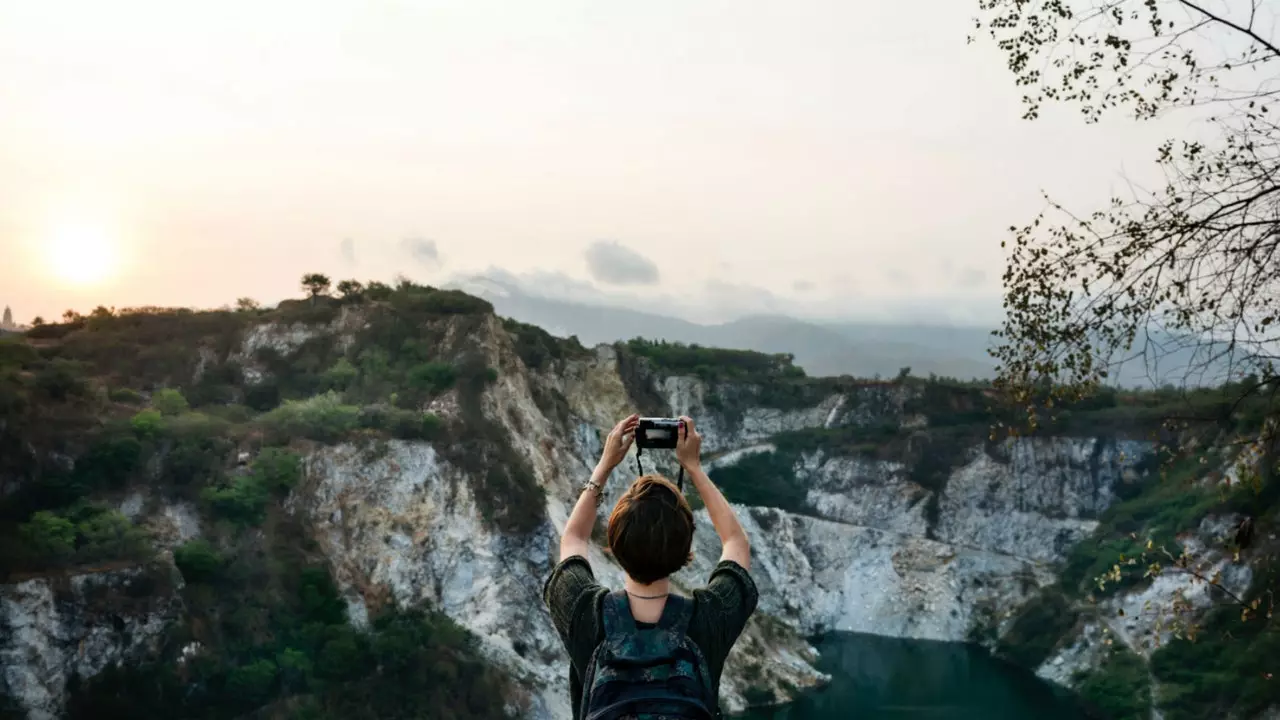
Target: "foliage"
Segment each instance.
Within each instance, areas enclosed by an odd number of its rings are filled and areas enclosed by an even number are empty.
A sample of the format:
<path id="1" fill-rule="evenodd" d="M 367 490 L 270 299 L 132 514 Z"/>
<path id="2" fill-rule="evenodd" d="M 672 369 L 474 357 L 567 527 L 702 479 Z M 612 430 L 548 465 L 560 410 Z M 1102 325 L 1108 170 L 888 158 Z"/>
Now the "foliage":
<path id="1" fill-rule="evenodd" d="M 186 399 L 180 391 L 170 388 L 163 388 L 154 392 L 151 399 L 151 405 L 163 415 L 168 416 L 177 415 L 189 410 L 189 405 Z"/>
<path id="2" fill-rule="evenodd" d="M 804 378 L 804 370 L 793 364 L 794 356 L 790 354 L 766 354 L 753 351 L 714 348 L 661 341 L 649 341 L 636 337 L 623 345 L 627 351 L 636 356 L 646 358 L 656 367 L 673 374 L 687 374 L 696 376 L 708 382 L 728 381 L 749 382 L 763 382 L 771 380 Z"/>
<path id="3" fill-rule="evenodd" d="M 185 580 L 189 583 L 208 581 L 216 577 L 224 562 L 222 557 L 215 547 L 205 540 L 197 539 L 186 542 L 174 549 L 174 563 L 182 573 Z"/>
<path id="4" fill-rule="evenodd" d="M 20 549 L 21 557 L 5 558 L 21 567 L 71 566 L 107 560 L 143 560 L 152 553 L 149 536 L 117 511 L 88 503 L 80 503 L 61 511 L 38 511 L 26 522 L 19 526 L 18 531 L 24 543 Z"/>
<path id="5" fill-rule="evenodd" d="M 797 481 L 792 456 L 778 452 L 762 452 L 746 456 L 733 465 L 713 470 L 714 481 L 730 502 L 753 506 L 773 507 L 798 513 L 808 513 L 805 488 Z"/>
<path id="6" fill-rule="evenodd" d="M 201 494 L 202 500 L 218 515 L 238 525 L 244 526 L 261 524 L 265 518 L 268 502 L 273 494 L 284 495 L 297 484 L 301 477 L 301 459 L 294 453 L 278 448 L 266 448 L 258 455 L 248 473 L 235 476 L 230 481 L 219 486 L 206 487 Z"/>
<path id="7" fill-rule="evenodd" d="M 337 393 L 332 391 L 304 400 L 286 400 L 282 405 L 260 417 L 257 422 L 274 440 L 281 441 L 295 437 L 302 437 L 323 442 L 331 442 L 339 440 L 346 434 L 357 427 L 360 411 L 358 406 L 344 404 Z"/>
<path id="8" fill-rule="evenodd" d="M 500 718 L 509 692 L 506 682 L 480 658 L 473 639 L 444 616 L 428 611 L 390 608 L 375 616 L 369 630 L 357 630 L 348 623 L 346 606 L 326 568 L 308 563 L 299 549 L 298 527 L 285 523 L 269 527 L 261 540 L 250 541 L 231 535 L 225 538 L 226 551 L 190 543 L 176 551 L 175 557 L 200 558 L 204 567 L 220 569 L 182 590 L 192 618 L 166 645 L 166 657 L 153 664 L 110 667 L 88 681 L 76 681 L 69 687 L 68 718 L 180 717 L 219 720 L 240 717 L 344 717 L 364 719 L 407 717 Z M 201 643 L 201 653 L 179 665 L 171 659 L 193 640 Z M 178 560 L 186 576 L 190 561 Z M 222 556 L 219 564 L 208 559 L 214 554 Z"/>
<path id="9" fill-rule="evenodd" d="M 358 281 L 351 279 L 340 281 L 336 288 L 344 301 L 358 302 L 363 298 L 364 286 Z"/>
<path id="10" fill-rule="evenodd" d="M 996 646 L 996 653 L 1026 668 L 1036 668 L 1049 657 L 1060 641 L 1075 625 L 1078 616 L 1066 595 L 1055 586 L 1043 591 L 1021 609 L 1018 616 Z"/>
<path id="11" fill-rule="evenodd" d="M 511 335 L 517 353 L 526 367 L 532 370 L 543 370 L 555 362 L 572 357 L 585 355 L 587 351 L 575 337 L 563 340 L 555 337 L 538 326 L 528 324 L 504 317 L 502 326 Z"/>
<path id="12" fill-rule="evenodd" d="M 1275 565 L 1268 565 L 1257 575 L 1243 601 L 1253 612 L 1242 613 L 1239 604 L 1220 601 L 1193 636 L 1183 634 L 1154 652 L 1151 657 L 1151 670 L 1161 687 L 1158 702 L 1166 720 L 1193 720 L 1206 717 L 1251 717 L 1280 702 L 1280 689 L 1274 679 L 1276 658 L 1280 657 L 1280 619 L 1274 614 L 1274 604 L 1280 585 Z"/>
<path id="13" fill-rule="evenodd" d="M 345 357 L 340 357 L 334 365 L 324 372 L 323 377 L 326 389 L 344 390 L 359 377 L 359 370 Z"/>
<path id="14" fill-rule="evenodd" d="M 1273 119 L 1270 67 L 1280 58 L 1280 48 L 1262 2 L 1204 4 L 1187 0 L 1119 0 L 1104 3 L 980 0 L 978 26 L 991 36 L 1024 93 L 1027 118 L 1036 118 L 1045 102 L 1074 104 L 1090 123 L 1117 109 L 1144 121 L 1194 107 L 1208 107 L 1211 113 L 1193 136 L 1165 140 L 1154 153 L 1164 181 L 1148 191 L 1134 186 L 1091 214 L 1073 212 L 1050 199 L 1047 210 L 1013 232 L 1004 279 L 1007 314 L 994 354 L 999 362 L 997 388 L 1026 415 L 1027 427 L 1034 429 L 1063 403 L 1095 395 L 1118 361 L 1140 362 L 1154 374 L 1173 363 L 1185 386 L 1230 380 L 1217 402 L 1197 403 L 1196 393 L 1187 393 L 1185 409 L 1166 421 L 1164 436 L 1176 457 L 1185 457 L 1189 440 L 1235 444 L 1244 424 L 1262 449 L 1251 498 L 1238 490 L 1220 501 L 1193 490 L 1177 497 L 1153 495 L 1124 522 L 1144 526 L 1126 539 L 1106 536 L 1093 562 L 1084 548 L 1067 569 L 1082 576 L 1096 571 L 1098 562 L 1112 561 L 1098 589 L 1172 571 L 1226 590 L 1207 573 L 1207 561 L 1175 546 L 1170 534 L 1215 505 L 1235 505 L 1257 518 L 1274 506 L 1280 422 L 1276 347 L 1280 336 L 1280 200 L 1275 179 L 1280 168 L 1280 127 Z M 1182 683 L 1176 708 L 1196 707 L 1200 717 L 1223 716 L 1238 696 L 1208 676 Z M 1195 637 L 1200 631 L 1177 600 L 1172 607 L 1153 610 L 1174 615 L 1177 632 Z M 1229 666 L 1223 648 L 1201 650 L 1217 672 Z M 1260 611 L 1243 598 L 1225 597 L 1246 620 Z"/>
<path id="15" fill-rule="evenodd" d="M 1151 703 L 1151 692 L 1149 675 L 1145 663 L 1136 654 L 1117 643 L 1111 643 L 1099 665 L 1074 678 L 1078 693 L 1088 706 L 1102 712 L 1104 716 L 1113 720 L 1146 720 L 1150 717 Z"/>
<path id="16" fill-rule="evenodd" d="M 437 394 L 452 387 L 457 379 L 457 373 L 453 366 L 447 363 L 439 362 L 427 362 L 412 367 L 407 374 L 407 381 L 411 387 L 429 394 Z"/>
<path id="17" fill-rule="evenodd" d="M 108 397 L 111 401 L 116 402 L 133 405 L 139 405 L 145 401 L 145 397 L 137 391 L 129 388 L 112 388 L 108 393 Z"/>
<path id="18" fill-rule="evenodd" d="M 163 416 L 159 410 L 149 409 L 136 413 L 131 420 L 131 427 L 138 436 L 144 438 L 154 438 L 160 435 L 164 428 Z"/>
<path id="19" fill-rule="evenodd" d="M 326 295 L 329 291 L 331 281 L 326 275 L 318 273 L 311 273 L 303 276 L 301 283 L 302 289 L 312 298 L 322 295 Z"/>

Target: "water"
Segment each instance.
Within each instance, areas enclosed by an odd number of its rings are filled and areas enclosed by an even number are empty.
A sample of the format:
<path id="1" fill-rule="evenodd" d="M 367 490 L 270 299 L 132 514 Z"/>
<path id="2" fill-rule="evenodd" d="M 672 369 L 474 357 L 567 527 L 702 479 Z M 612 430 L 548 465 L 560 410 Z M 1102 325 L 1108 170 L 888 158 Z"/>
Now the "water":
<path id="1" fill-rule="evenodd" d="M 995 660 L 980 649 L 961 644 L 900 639 L 839 632 L 826 637 L 816 645 L 822 655 L 818 667 L 833 677 L 828 686 L 784 707 L 753 711 L 746 716 L 749 720 L 956 720 L 973 718 L 983 720 L 1081 720 L 1087 717 L 1070 697 L 1027 672 Z"/>

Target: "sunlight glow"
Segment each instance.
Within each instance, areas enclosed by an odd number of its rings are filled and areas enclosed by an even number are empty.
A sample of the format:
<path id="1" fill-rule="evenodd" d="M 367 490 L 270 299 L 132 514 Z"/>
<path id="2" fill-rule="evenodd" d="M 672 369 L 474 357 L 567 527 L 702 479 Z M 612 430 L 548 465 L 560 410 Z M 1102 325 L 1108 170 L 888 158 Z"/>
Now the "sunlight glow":
<path id="1" fill-rule="evenodd" d="M 80 286 L 93 285 L 111 277 L 117 269 L 119 257 L 119 249 L 111 236 L 100 228 L 86 225 L 68 225 L 56 229 L 46 246 L 46 257 L 51 273 L 66 283 Z"/>

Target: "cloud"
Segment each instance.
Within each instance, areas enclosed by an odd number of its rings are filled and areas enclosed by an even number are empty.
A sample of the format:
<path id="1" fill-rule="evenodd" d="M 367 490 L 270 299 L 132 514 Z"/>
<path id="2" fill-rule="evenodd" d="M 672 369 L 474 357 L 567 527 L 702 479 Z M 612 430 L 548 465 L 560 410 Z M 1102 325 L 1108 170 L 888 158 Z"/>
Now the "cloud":
<path id="1" fill-rule="evenodd" d="M 597 241 L 587 248 L 585 255 L 591 276 L 598 281 L 618 285 L 655 285 L 659 280 L 659 272 L 657 267 L 652 261 L 640 254 L 614 241 Z"/>
<path id="2" fill-rule="evenodd" d="M 423 265 L 436 266 L 441 264 L 438 248 L 435 240 L 420 238 L 407 238 L 402 243 L 402 247 L 414 260 Z"/>
<path id="3" fill-rule="evenodd" d="M 339 244 L 339 252 L 342 259 L 347 266 L 354 266 L 357 264 L 355 252 L 355 247 L 353 239 L 348 237 L 343 239 Z"/>
<path id="4" fill-rule="evenodd" d="M 795 280 L 792 285 L 793 289 L 798 292 L 807 292 L 811 291 L 815 288 L 815 284 L 811 281 L 807 280 Z"/>

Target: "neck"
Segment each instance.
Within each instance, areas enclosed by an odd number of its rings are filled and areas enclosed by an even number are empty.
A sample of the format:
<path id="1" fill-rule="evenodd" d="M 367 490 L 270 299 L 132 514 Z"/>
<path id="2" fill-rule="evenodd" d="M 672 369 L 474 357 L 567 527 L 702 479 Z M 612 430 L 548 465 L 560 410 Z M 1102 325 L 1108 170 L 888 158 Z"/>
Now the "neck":
<path id="1" fill-rule="evenodd" d="M 627 592 L 633 596 L 647 597 L 660 596 L 666 596 L 670 591 L 670 581 L 668 577 L 648 584 L 643 584 L 633 580 L 630 576 L 626 576 L 624 582 L 624 587 Z"/>

